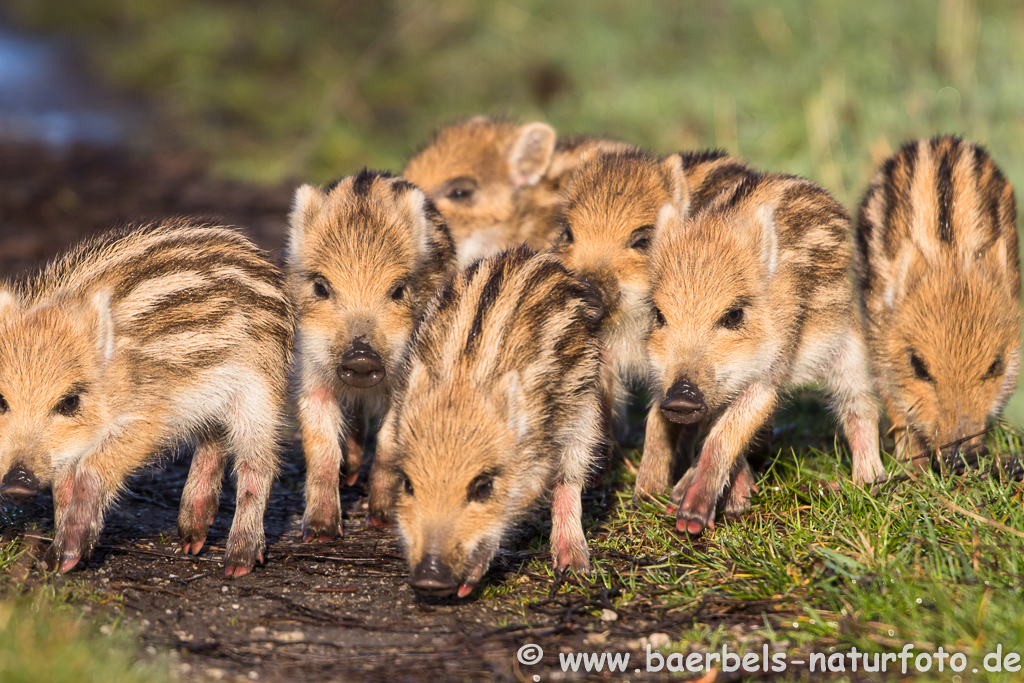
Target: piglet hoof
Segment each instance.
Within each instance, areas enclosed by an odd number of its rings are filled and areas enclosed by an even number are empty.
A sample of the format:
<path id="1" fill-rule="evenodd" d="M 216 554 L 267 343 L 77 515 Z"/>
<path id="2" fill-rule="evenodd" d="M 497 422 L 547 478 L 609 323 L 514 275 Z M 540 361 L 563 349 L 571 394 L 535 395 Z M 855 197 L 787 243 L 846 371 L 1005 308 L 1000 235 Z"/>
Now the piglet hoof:
<path id="1" fill-rule="evenodd" d="M 590 573 L 589 553 L 585 545 L 581 548 L 567 543 L 559 544 L 564 547 L 552 548 L 553 566 L 556 570 L 563 570 L 570 569 L 578 573 Z"/>
<path id="2" fill-rule="evenodd" d="M 238 543 L 232 543 L 229 539 L 227 552 L 225 558 L 225 576 L 239 578 L 250 573 L 257 562 L 262 564 L 264 560 L 264 550 L 262 542 L 258 545 L 254 544 L 247 548 Z"/>
<path id="3" fill-rule="evenodd" d="M 378 528 L 392 528 L 395 526 L 395 522 L 382 516 L 378 516 L 371 513 L 371 514 L 367 516 L 367 527 Z"/>
<path id="4" fill-rule="evenodd" d="M 340 524 L 332 528 L 328 526 L 314 525 L 308 525 L 304 523 L 302 533 L 302 542 L 305 543 L 319 542 L 323 543 L 332 541 L 337 537 L 343 536 L 343 529 Z"/>
<path id="5" fill-rule="evenodd" d="M 322 516 L 309 514 L 303 519 L 302 530 L 302 542 L 306 543 L 315 542 L 332 542 L 336 537 L 343 536 L 343 531 L 341 520 L 340 510 L 336 510 L 331 514 Z"/>
<path id="6" fill-rule="evenodd" d="M 717 499 L 700 488 L 690 470 L 674 488 L 671 499 L 676 505 L 675 513 L 677 518 L 676 527 L 680 532 L 684 532 L 692 536 L 700 536 L 706 529 L 713 530 L 715 526 L 715 511 Z"/>
<path id="7" fill-rule="evenodd" d="M 184 555 L 198 555 L 204 546 L 205 545 L 206 537 L 197 539 L 185 538 L 183 539 L 180 545 L 181 550 Z"/>
<path id="8" fill-rule="evenodd" d="M 44 556 L 43 561 L 47 569 L 51 571 L 57 570 L 62 573 L 68 572 L 78 565 L 81 559 L 83 554 L 77 546 L 68 542 L 58 534 L 57 538 L 53 542 Z"/>
<path id="9" fill-rule="evenodd" d="M 729 494 L 723 506 L 723 516 L 727 518 L 737 518 L 750 511 L 752 494 L 758 491 L 757 485 L 751 485 L 744 493 L 735 489 L 730 490 Z"/>
<path id="10" fill-rule="evenodd" d="M 209 528 L 209 524 L 185 524 L 179 523 L 180 548 L 184 555 L 198 555 L 204 546 L 207 539 Z"/>

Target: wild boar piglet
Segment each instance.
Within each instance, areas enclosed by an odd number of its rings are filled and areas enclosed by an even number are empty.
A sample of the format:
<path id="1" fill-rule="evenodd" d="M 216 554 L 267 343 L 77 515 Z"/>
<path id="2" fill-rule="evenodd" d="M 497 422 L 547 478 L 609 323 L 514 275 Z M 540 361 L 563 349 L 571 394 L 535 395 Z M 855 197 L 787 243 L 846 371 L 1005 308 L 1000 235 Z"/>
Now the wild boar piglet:
<path id="1" fill-rule="evenodd" d="M 569 269 L 590 287 L 602 310 L 601 334 L 605 364 L 602 372 L 608 418 L 619 424 L 626 405 L 628 384 L 647 377 L 645 340 L 650 326 L 649 289 L 649 252 L 658 213 L 668 203 L 682 213 L 697 210 L 721 193 L 733 187 L 752 172 L 745 164 L 716 151 L 675 154 L 659 159 L 637 150 L 587 153 L 566 184 L 558 218 L 560 228 L 552 249 Z"/>
<path id="2" fill-rule="evenodd" d="M 479 116 L 439 129 L 425 147 L 410 160 L 402 175 L 422 188 L 435 203 L 447 221 L 457 246 L 458 262 L 462 267 L 477 259 L 524 243 L 536 249 L 548 248 L 555 226 L 553 218 L 565 180 L 585 153 L 599 149 L 629 149 L 628 144 L 596 138 L 576 138 L 557 140 L 554 128 L 542 122 L 519 124 Z"/>
<path id="3" fill-rule="evenodd" d="M 196 445 L 178 516 L 183 552 L 200 552 L 217 509 L 226 456 L 232 456 L 238 502 L 227 543 L 226 574 L 246 575 L 265 552 L 263 516 L 278 461 L 278 438 L 287 396 L 287 376 L 293 332 L 293 318 L 281 274 L 251 242 L 234 230 L 180 221 L 113 232 L 85 242 L 25 281 L 0 289 L 0 474 L 6 494 L 29 494 L 39 487 L 53 486 L 56 532 L 45 560 L 65 572 L 90 553 L 101 531 L 104 514 L 130 475 L 182 440 Z"/>
<path id="4" fill-rule="evenodd" d="M 668 481 L 672 452 L 682 426 L 700 424 L 706 434 L 697 461 L 671 491 L 679 529 L 696 535 L 713 524 L 720 497 L 731 481 L 725 512 L 736 514 L 748 507 L 753 478 L 743 455 L 758 428 L 767 421 L 786 388 L 823 380 L 831 395 L 831 404 L 851 446 L 855 482 L 870 482 L 884 476 L 878 448 L 877 417 L 849 273 L 850 259 L 849 220 L 845 211 L 821 188 L 804 180 L 782 175 L 749 176 L 731 193 L 685 219 L 670 205 L 659 216 L 652 254 L 652 328 L 648 344 L 654 400 L 648 417 L 642 467 L 655 474 L 650 481 Z"/>
<path id="5" fill-rule="evenodd" d="M 418 315 L 438 287 L 454 270 L 454 247 L 443 218 L 423 192 L 405 180 L 381 172 L 365 171 L 321 189 L 307 184 L 296 190 L 286 256 L 288 287 L 297 313 L 296 356 L 297 409 L 307 467 L 303 539 L 327 541 L 342 533 L 340 501 L 340 469 L 344 466 L 349 485 L 355 482 L 360 468 L 367 417 L 385 413 L 400 372 L 400 360 Z M 373 504 L 378 521 L 386 517 L 386 511 Z"/>
<path id="6" fill-rule="evenodd" d="M 550 495 L 552 516 L 551 547 L 554 566 L 584 571 L 589 568 L 589 555 L 581 521 L 581 495 L 602 437 L 598 381 L 599 353 L 594 312 L 582 288 L 552 255 L 538 255 L 524 246 L 478 261 L 433 298 L 410 346 L 407 380 L 381 430 L 380 465 L 388 476 L 414 589 L 431 594 L 467 596 L 485 573 L 499 545 L 518 519 L 541 498 Z"/>
<path id="7" fill-rule="evenodd" d="M 909 143 L 883 164 L 861 204 L 856 234 L 858 283 L 865 331 L 877 386 L 893 424 L 899 455 L 925 467 L 936 453 L 956 467 L 983 450 L 986 423 L 999 414 L 1016 387 L 1020 361 L 1021 289 L 1015 200 L 1012 186 L 983 148 L 955 137 L 947 136 Z"/>

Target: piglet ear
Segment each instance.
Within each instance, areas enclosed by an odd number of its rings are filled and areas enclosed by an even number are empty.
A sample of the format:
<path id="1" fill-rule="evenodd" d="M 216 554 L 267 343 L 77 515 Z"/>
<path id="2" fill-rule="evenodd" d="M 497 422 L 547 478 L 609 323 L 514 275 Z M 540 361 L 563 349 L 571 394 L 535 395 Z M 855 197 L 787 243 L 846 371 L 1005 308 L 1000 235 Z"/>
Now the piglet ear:
<path id="1" fill-rule="evenodd" d="M 688 217 L 691 201 L 691 189 L 684 170 L 681 154 L 673 154 L 666 157 L 660 162 L 666 185 L 669 192 L 671 202 L 679 211 L 682 218 Z"/>
<path id="2" fill-rule="evenodd" d="M 774 208 L 767 203 L 756 208 L 753 219 L 755 228 L 759 227 L 762 266 L 767 277 L 771 277 L 778 271 L 778 241 L 777 228 L 774 216 Z"/>
<path id="3" fill-rule="evenodd" d="M 106 290 L 100 290 L 89 300 L 88 307 L 95 336 L 96 346 L 101 365 L 106 365 L 113 358 L 115 347 L 115 327 L 111 308 L 110 295 Z"/>
<path id="4" fill-rule="evenodd" d="M 12 315 L 21 305 L 18 297 L 11 291 L 0 284 L 0 319 Z"/>
<path id="5" fill-rule="evenodd" d="M 322 208 L 324 197 L 320 190 L 309 184 L 303 184 L 295 192 L 289 219 L 288 253 L 292 255 L 296 254 L 302 241 L 306 227 L 312 216 Z"/>
<path id="6" fill-rule="evenodd" d="M 556 133 L 550 125 L 540 122 L 533 122 L 520 127 L 518 137 L 513 143 L 508 155 L 508 160 L 513 184 L 518 187 L 536 186 L 549 166 L 553 157 L 556 140 Z"/>
<path id="7" fill-rule="evenodd" d="M 681 233 L 686 229 L 687 223 L 684 216 L 677 205 L 670 203 L 663 206 L 659 212 L 655 225 L 655 229 L 653 242 L 656 243 L 673 235 Z"/>

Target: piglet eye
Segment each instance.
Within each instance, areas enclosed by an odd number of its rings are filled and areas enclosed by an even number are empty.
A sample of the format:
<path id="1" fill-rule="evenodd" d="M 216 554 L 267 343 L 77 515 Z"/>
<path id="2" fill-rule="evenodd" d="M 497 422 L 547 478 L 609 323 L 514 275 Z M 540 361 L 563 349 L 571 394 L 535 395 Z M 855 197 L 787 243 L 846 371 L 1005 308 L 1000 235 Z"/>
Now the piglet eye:
<path id="1" fill-rule="evenodd" d="M 741 307 L 735 307 L 728 310 L 722 317 L 719 322 L 720 325 L 728 329 L 734 329 L 740 326 L 744 319 L 744 309 Z"/>
<path id="2" fill-rule="evenodd" d="M 319 278 L 313 281 L 313 291 L 315 296 L 319 299 L 327 299 L 330 295 L 330 290 L 326 282 Z"/>
<path id="3" fill-rule="evenodd" d="M 410 496 L 414 496 L 414 489 L 411 481 L 408 476 L 403 474 L 402 476 L 403 482 L 403 489 L 406 495 Z"/>
<path id="4" fill-rule="evenodd" d="M 466 188 L 458 187 L 452 189 L 447 195 L 448 198 L 454 201 L 464 201 L 468 199 L 472 196 L 472 190 Z"/>
<path id="5" fill-rule="evenodd" d="M 982 380 L 987 380 L 996 378 L 1003 374 L 1004 370 L 1002 357 L 995 359 L 986 372 L 986 373 L 982 378 Z"/>
<path id="6" fill-rule="evenodd" d="M 666 320 L 663 314 L 659 308 L 655 307 L 654 306 L 653 311 L 654 321 L 657 327 L 662 327 L 666 324 Z"/>
<path id="7" fill-rule="evenodd" d="M 396 287 L 391 294 L 392 300 L 397 301 L 402 300 L 405 296 L 406 292 L 406 288 L 404 284 Z"/>
<path id="8" fill-rule="evenodd" d="M 561 241 L 566 244 L 572 244 L 574 241 L 574 237 L 572 229 L 567 224 L 563 229 L 561 237 Z"/>
<path id="9" fill-rule="evenodd" d="M 478 476 L 469 484 L 467 492 L 467 499 L 472 502 L 483 502 L 490 498 L 493 492 L 494 476 L 489 474 L 482 474 Z"/>
<path id="10" fill-rule="evenodd" d="M 80 396 L 77 394 L 69 394 L 62 398 L 53 411 L 63 416 L 72 416 L 78 413 L 80 406 Z"/>
<path id="11" fill-rule="evenodd" d="M 3 414 L 9 411 L 9 406 L 5 398 L 0 394 L 0 414 Z"/>
<path id="12" fill-rule="evenodd" d="M 924 362 L 916 353 L 912 353 L 911 356 L 910 362 L 913 372 L 918 380 L 929 382 L 933 381 L 931 376 Z"/>

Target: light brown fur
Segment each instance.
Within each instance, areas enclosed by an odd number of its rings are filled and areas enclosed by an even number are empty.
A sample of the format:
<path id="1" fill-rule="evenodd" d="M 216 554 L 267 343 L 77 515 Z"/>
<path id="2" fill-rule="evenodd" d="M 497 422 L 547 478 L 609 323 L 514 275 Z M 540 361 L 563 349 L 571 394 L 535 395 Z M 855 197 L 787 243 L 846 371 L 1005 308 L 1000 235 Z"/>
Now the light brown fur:
<path id="1" fill-rule="evenodd" d="M 857 232 L 858 275 L 865 328 L 878 389 L 892 420 L 899 455 L 927 467 L 932 455 L 942 449 L 947 457 L 976 453 L 984 447 L 983 436 L 959 442 L 984 432 L 988 420 L 998 415 L 1016 386 L 1020 362 L 1020 283 L 1016 210 L 1012 186 L 984 151 L 971 143 L 948 136 L 909 143 L 881 167 L 861 206 Z"/>
<path id="2" fill-rule="evenodd" d="M 440 129 L 428 145 L 410 160 L 402 175 L 425 190 L 445 217 L 456 243 L 459 263 L 464 266 L 477 259 L 524 243 L 540 251 L 548 247 L 556 227 L 553 219 L 565 181 L 585 154 L 597 150 L 629 149 L 630 145 L 606 140 L 582 138 L 556 141 L 555 131 L 546 123 L 534 122 L 522 125 L 480 116 Z"/>
<path id="3" fill-rule="evenodd" d="M 552 493 L 552 559 L 557 568 L 587 569 L 589 555 L 581 524 L 580 496 L 602 438 L 598 389 L 599 349 L 594 318 L 583 289 L 551 255 L 537 255 L 523 247 L 481 260 L 462 273 L 433 299 L 410 347 L 408 380 L 381 430 L 382 467 L 389 472 L 398 525 L 403 539 L 415 589 L 466 596 L 481 578 L 507 531 L 540 497 Z"/>
<path id="4" fill-rule="evenodd" d="M 443 219 L 426 196 L 409 182 L 386 174 L 365 171 L 322 190 L 306 185 L 297 190 L 286 259 L 289 288 L 298 315 L 296 372 L 298 414 L 307 463 L 306 502 L 303 530 L 305 540 L 329 540 L 342 531 L 338 471 L 344 465 L 350 485 L 358 474 L 363 454 L 362 436 L 368 416 L 384 414 L 399 372 L 399 362 L 418 316 L 433 293 L 454 270 L 453 244 Z M 382 375 L 373 386 L 355 386 L 345 381 L 343 369 L 356 348 L 377 355 Z"/>
<path id="5" fill-rule="evenodd" d="M 659 221 L 652 257 L 654 322 L 648 344 L 655 399 L 648 420 L 642 468 L 653 473 L 646 479 L 664 488 L 679 424 L 668 421 L 686 422 L 670 408 L 672 400 L 697 395 L 705 413 L 695 409 L 688 417 L 698 419 L 707 434 L 697 462 L 676 485 L 670 498 L 677 508 L 679 529 L 694 534 L 713 526 L 716 505 L 731 479 L 735 488 L 727 502 L 731 512 L 741 511 L 748 503 L 752 478 L 742 455 L 760 426 L 769 418 L 783 391 L 788 387 L 824 380 L 831 395 L 831 403 L 852 447 L 854 480 L 860 484 L 884 476 L 878 452 L 877 419 L 849 275 L 848 215 L 824 190 L 806 181 L 783 175 L 749 177 L 733 191 L 685 221 L 673 207 L 666 207 Z"/>
<path id="6" fill-rule="evenodd" d="M 658 160 L 634 149 L 626 152 L 590 152 L 567 182 L 559 220 L 561 228 L 553 250 L 576 276 L 594 286 L 603 304 L 602 337 L 606 362 L 604 378 L 607 410 L 619 424 L 625 408 L 628 384 L 647 377 L 645 341 L 649 327 L 649 248 L 659 210 L 670 203 L 681 212 L 696 211 L 753 172 L 742 163 L 716 151 L 673 155 Z"/>
<path id="7" fill-rule="evenodd" d="M 286 371 L 294 326 L 281 275 L 256 247 L 234 230 L 193 224 L 183 220 L 108 234 L 82 244 L 30 279 L 0 292 L 0 476 L 23 469 L 54 490 L 56 532 L 46 560 L 66 572 L 90 552 L 102 528 L 103 514 L 131 474 L 152 461 L 162 451 L 185 439 L 198 445 L 181 504 L 179 527 L 185 552 L 200 552 L 216 510 L 226 454 L 233 456 L 239 500 L 227 545 L 226 570 L 229 575 L 245 575 L 264 553 L 263 514 L 278 460 L 278 437 L 287 391 Z"/>

